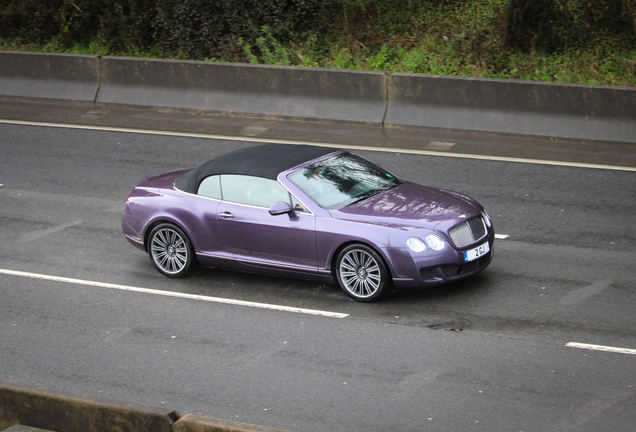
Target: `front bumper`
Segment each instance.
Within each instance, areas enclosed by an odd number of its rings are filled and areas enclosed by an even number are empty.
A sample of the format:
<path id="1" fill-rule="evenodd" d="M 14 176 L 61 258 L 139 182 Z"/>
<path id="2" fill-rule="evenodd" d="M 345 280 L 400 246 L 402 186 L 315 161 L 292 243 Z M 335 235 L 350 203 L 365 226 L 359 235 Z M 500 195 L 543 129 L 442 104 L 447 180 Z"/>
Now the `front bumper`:
<path id="1" fill-rule="evenodd" d="M 464 257 L 464 251 L 471 248 L 462 249 L 458 251 L 447 245 L 444 251 L 416 254 L 407 249 L 386 251 L 390 258 L 392 265 L 393 284 L 397 288 L 423 288 L 458 281 L 479 273 L 489 266 L 494 255 L 494 231 L 488 235 L 489 252 L 473 261 L 465 262 Z"/>

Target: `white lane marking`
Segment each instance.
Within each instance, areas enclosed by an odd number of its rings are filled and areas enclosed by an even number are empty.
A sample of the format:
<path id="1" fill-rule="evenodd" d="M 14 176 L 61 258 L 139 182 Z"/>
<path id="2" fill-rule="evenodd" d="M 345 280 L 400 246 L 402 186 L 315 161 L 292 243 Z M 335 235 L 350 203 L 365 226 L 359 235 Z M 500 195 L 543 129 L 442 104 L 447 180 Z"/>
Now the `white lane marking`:
<path id="1" fill-rule="evenodd" d="M 621 348 L 615 347 L 597 345 L 580 343 L 572 342 L 568 342 L 565 346 L 569 347 L 585 349 L 592 350 L 603 351 L 616 353 L 631 354 L 636 355 L 636 349 Z"/>
<path id="2" fill-rule="evenodd" d="M 249 126 L 244 128 L 239 132 L 239 134 L 249 136 L 256 136 L 260 135 L 268 130 L 270 128 L 258 126 Z"/>
<path id="3" fill-rule="evenodd" d="M 571 167 L 636 172 L 636 167 L 621 166 L 581 163 L 507 157 L 466 154 L 422 150 L 365 146 L 358 146 L 328 143 L 297 141 L 239 136 L 192 133 L 177 132 L 98 126 L 68 124 L 24 121 L 0 119 L 0 123 L 31 126 L 38 126 L 115 132 L 184 137 L 210 139 L 249 142 L 300 145 L 311 145 L 329 148 L 373 151 L 446 157 L 493 161 Z"/>
<path id="4" fill-rule="evenodd" d="M 0 274 L 46 280 L 51 281 L 105 288 L 172 297 L 197 300 L 218 303 L 273 310 L 336 318 L 347 318 L 349 314 L 308 309 L 261 303 L 230 299 L 205 296 L 158 290 L 91 281 L 32 273 L 4 269 L 0 269 Z"/>
<path id="5" fill-rule="evenodd" d="M 454 143 L 433 141 L 432 141 L 422 147 L 426 148 L 424 149 L 433 150 L 449 150 L 456 144 Z"/>
<path id="6" fill-rule="evenodd" d="M 509 236 L 510 235 L 500 234 L 495 234 L 495 238 L 498 239 L 507 239 Z"/>

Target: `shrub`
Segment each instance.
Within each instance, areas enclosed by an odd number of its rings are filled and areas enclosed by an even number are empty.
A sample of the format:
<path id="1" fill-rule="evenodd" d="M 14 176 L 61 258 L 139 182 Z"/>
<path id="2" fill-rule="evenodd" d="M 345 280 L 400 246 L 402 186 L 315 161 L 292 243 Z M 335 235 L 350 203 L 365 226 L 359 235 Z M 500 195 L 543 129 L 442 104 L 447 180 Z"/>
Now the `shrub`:
<path id="1" fill-rule="evenodd" d="M 502 17 L 502 26 L 505 30 L 505 41 L 509 46 L 519 48 L 525 51 L 538 50 L 550 52 L 587 46 L 617 39 L 625 42 L 636 43 L 636 14 L 633 0 L 510 0 Z"/>

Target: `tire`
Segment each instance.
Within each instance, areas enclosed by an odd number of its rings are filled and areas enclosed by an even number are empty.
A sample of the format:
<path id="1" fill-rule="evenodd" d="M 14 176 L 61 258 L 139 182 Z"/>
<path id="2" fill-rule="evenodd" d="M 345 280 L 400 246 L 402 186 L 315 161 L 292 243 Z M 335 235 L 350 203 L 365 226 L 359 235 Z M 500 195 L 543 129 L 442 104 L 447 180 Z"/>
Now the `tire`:
<path id="1" fill-rule="evenodd" d="M 343 249 L 338 256 L 335 269 L 338 282 L 347 295 L 357 301 L 364 302 L 372 302 L 378 299 L 387 291 L 390 284 L 390 279 L 388 270 L 381 256 L 374 249 L 362 244 L 353 244 Z"/>
<path id="2" fill-rule="evenodd" d="M 184 277 L 192 267 L 195 260 L 193 247 L 187 236 L 181 229 L 174 225 L 169 223 L 162 223 L 155 227 L 149 236 L 148 251 L 151 260 L 158 271 L 167 277 L 176 278 Z"/>

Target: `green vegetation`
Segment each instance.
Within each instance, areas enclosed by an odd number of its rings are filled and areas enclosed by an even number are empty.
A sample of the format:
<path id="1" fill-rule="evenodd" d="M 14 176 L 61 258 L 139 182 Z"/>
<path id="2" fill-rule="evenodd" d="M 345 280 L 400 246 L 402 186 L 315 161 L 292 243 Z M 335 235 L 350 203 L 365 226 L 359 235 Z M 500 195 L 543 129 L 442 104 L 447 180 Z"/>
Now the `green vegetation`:
<path id="1" fill-rule="evenodd" d="M 0 0 L 0 49 L 204 60 L 438 74 L 616 85 L 636 86 L 636 0 L 248 0 Z"/>

